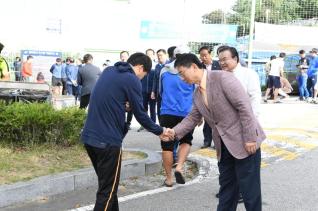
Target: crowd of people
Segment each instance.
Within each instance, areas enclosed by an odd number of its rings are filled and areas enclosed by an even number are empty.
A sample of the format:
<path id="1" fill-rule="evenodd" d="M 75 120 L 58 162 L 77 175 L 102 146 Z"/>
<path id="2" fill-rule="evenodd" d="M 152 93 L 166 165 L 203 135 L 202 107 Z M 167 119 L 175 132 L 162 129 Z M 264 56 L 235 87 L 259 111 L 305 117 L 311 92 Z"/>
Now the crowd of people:
<path id="1" fill-rule="evenodd" d="M 183 167 L 191 148 L 194 128 L 204 122 L 203 133 L 204 137 L 202 148 L 212 147 L 216 149 L 220 173 L 219 178 L 220 187 L 218 195 L 219 199 L 218 210 L 235 210 L 238 202 L 243 199 L 246 210 L 257 211 L 262 209 L 260 178 L 261 143 L 265 138 L 265 134 L 259 123 L 260 105 L 262 96 L 259 77 L 253 69 L 247 68 L 236 49 L 229 46 L 222 46 L 217 49 L 218 62 L 212 59 L 211 50 L 208 46 L 202 46 L 199 50 L 199 57 L 191 53 L 187 46 L 172 46 L 166 50 L 162 49 L 156 50 L 148 49 L 143 53 L 135 53 L 130 55 L 128 51 L 120 51 L 120 60 L 112 66 L 105 63 L 105 69 L 101 71 L 97 66 L 93 65 L 93 56 L 89 54 L 84 55 L 83 59 L 75 62 L 74 58 L 69 57 L 64 61 L 59 57 L 50 69 L 52 76 L 52 88 L 54 95 L 72 95 L 80 99 L 80 108 L 88 110 L 87 118 L 81 134 L 81 139 L 90 158 L 98 178 L 98 188 L 96 196 L 95 210 L 118 210 L 117 190 L 119 181 L 122 151 L 122 142 L 130 127 L 133 115 L 142 126 L 137 131 L 146 130 L 159 136 L 162 152 L 163 165 L 166 177 L 162 184 L 167 187 L 172 187 L 174 183 L 173 175 L 177 184 L 186 184 Z M 298 67 L 300 72 L 297 77 L 300 93 L 300 100 L 304 100 L 310 97 L 316 102 L 317 94 L 317 76 L 318 64 L 317 49 L 313 49 L 311 53 L 313 58 L 309 60 L 303 50 L 299 52 L 301 57 Z M 283 75 L 285 53 L 281 53 L 277 59 L 273 56 L 267 65 L 268 79 L 264 101 L 267 101 L 272 92 L 274 103 L 281 103 L 277 95 L 291 92 L 292 88 Z M 18 56 L 14 63 L 14 67 L 22 71 L 16 71 L 17 80 L 29 81 L 32 76 L 32 56 L 28 56 L 24 63 Z M 7 62 L 1 62 L 0 71 L 2 80 L 7 79 L 10 71 Z M 40 83 L 44 82 L 44 76 L 39 74 L 36 79 Z M 155 124 L 158 118 L 160 124 Z"/>
<path id="2" fill-rule="evenodd" d="M 298 84 L 299 100 L 301 101 L 305 101 L 318 104 L 317 98 L 318 90 L 317 78 L 318 66 L 318 59 L 317 55 L 318 49 L 314 48 L 310 52 L 307 56 L 305 50 L 300 50 L 299 53 L 300 58 L 296 67 L 298 68 L 298 72 L 296 76 L 297 86 Z M 280 53 L 278 58 L 274 55 L 270 57 L 270 61 L 265 65 L 267 76 L 267 89 L 264 98 L 264 102 L 267 102 L 268 99 L 272 94 L 274 103 L 282 103 L 279 97 L 279 95 L 284 98 L 289 97 L 289 93 L 293 92 L 293 88 L 288 80 L 284 75 L 284 59 L 286 56 L 285 52 Z"/>

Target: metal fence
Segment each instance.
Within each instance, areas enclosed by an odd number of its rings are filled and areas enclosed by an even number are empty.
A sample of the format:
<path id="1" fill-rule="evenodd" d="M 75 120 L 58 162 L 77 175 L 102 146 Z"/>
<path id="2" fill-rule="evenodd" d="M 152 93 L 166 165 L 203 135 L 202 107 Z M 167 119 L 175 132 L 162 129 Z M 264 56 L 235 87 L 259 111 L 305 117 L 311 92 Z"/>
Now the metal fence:
<path id="1" fill-rule="evenodd" d="M 288 73 L 297 71 L 295 60 L 298 61 L 298 51 L 303 49 L 308 53 L 313 47 L 318 48 L 318 0 L 237 0 L 233 6 L 231 11 L 217 10 L 213 10 L 209 13 L 202 16 L 202 23 L 207 24 L 233 24 L 238 26 L 235 44 L 230 44 L 238 49 L 241 57 L 250 62 L 250 65 L 259 73 L 262 85 L 265 85 L 265 64 L 271 55 L 277 55 L 281 52 L 287 53 L 287 58 L 285 61 L 285 71 Z M 229 43 L 217 43 L 213 41 L 209 43 L 198 43 L 192 42 L 188 45 L 193 49 L 198 49 L 199 46 L 206 45 L 210 46 L 214 51 L 217 46 Z M 291 83 L 297 83 L 294 79 Z"/>

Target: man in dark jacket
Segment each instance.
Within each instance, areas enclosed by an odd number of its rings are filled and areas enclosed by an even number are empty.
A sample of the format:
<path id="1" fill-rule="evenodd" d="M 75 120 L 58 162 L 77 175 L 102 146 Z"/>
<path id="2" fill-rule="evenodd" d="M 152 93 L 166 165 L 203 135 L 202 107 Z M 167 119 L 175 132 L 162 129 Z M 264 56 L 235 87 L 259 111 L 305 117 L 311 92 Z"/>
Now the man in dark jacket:
<path id="1" fill-rule="evenodd" d="M 144 108 L 147 113 L 149 109 L 150 116 L 153 121 L 156 122 L 156 103 L 155 99 L 152 99 L 151 96 L 152 89 L 153 85 L 153 81 L 155 73 L 155 68 L 156 64 L 154 59 L 154 55 L 155 53 L 153 49 L 148 49 L 146 50 L 146 54 L 152 61 L 152 67 L 150 72 L 141 80 L 142 86 L 142 91 Z M 142 126 L 136 131 L 139 132 L 144 129 Z"/>
<path id="2" fill-rule="evenodd" d="M 78 74 L 77 83 L 82 86 L 81 90 L 80 107 L 84 109 L 88 106 L 90 98 L 90 95 L 96 82 L 99 77 L 101 73 L 100 69 L 94 65 L 92 64 L 93 58 L 91 54 L 88 54 L 84 55 L 83 60 L 85 65 L 80 68 L 79 67 Z"/>
<path id="3" fill-rule="evenodd" d="M 128 130 L 125 120 L 125 111 L 128 109 L 127 102 L 138 122 L 149 131 L 157 135 L 161 135 L 161 139 L 164 133 L 164 129 L 153 122 L 144 110 L 143 103 L 140 80 L 151 70 L 151 61 L 148 56 L 142 53 L 136 53 L 131 55 L 127 62 L 118 62 L 113 66 L 107 68 L 107 71 L 103 71 L 91 95 L 90 104 L 86 121 L 81 137 L 98 177 L 98 182 L 99 186 L 96 197 L 95 211 L 105 210 L 110 211 L 118 210 L 117 190 L 120 177 L 121 161 L 122 149 L 121 151 L 122 142 Z"/>

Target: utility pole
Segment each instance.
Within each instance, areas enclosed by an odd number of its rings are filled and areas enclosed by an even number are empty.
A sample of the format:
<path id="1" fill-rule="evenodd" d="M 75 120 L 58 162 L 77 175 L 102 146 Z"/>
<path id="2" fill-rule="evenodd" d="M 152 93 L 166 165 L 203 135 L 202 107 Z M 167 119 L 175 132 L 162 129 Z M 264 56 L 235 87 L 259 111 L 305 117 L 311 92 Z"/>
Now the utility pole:
<path id="1" fill-rule="evenodd" d="M 248 59 L 248 67 L 251 68 L 252 61 L 253 47 L 254 33 L 255 17 L 256 0 L 252 0 L 251 14 L 250 19 L 250 25 L 249 38 L 249 42 Z"/>

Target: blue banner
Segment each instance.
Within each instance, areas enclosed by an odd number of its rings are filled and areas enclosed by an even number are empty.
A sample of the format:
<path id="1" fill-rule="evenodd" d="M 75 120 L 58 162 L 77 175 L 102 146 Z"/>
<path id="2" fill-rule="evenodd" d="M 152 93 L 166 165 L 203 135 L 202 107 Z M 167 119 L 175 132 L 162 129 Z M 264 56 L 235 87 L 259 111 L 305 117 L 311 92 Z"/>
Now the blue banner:
<path id="1" fill-rule="evenodd" d="M 178 39 L 182 38 L 182 35 L 186 37 L 188 41 L 199 42 L 204 42 L 225 43 L 232 44 L 236 43 L 236 36 L 238 25 L 218 24 L 200 24 L 188 26 L 180 26 L 180 24 L 165 22 L 161 22 L 151 21 L 141 20 L 140 37 L 142 39 Z M 182 29 L 182 27 L 186 27 L 186 30 Z"/>

